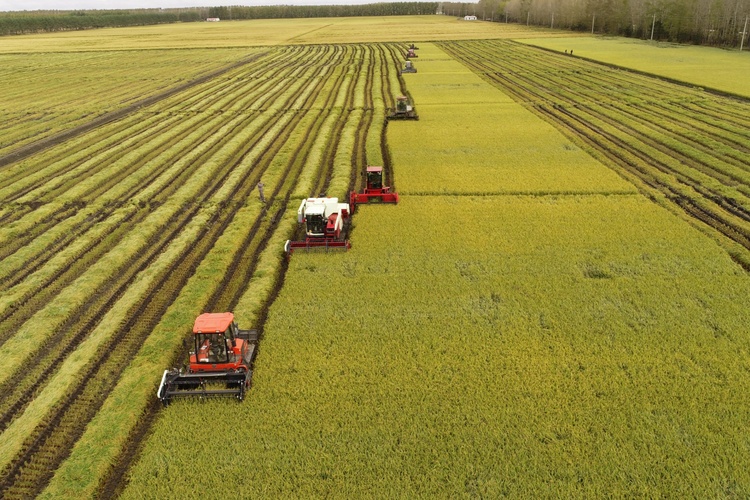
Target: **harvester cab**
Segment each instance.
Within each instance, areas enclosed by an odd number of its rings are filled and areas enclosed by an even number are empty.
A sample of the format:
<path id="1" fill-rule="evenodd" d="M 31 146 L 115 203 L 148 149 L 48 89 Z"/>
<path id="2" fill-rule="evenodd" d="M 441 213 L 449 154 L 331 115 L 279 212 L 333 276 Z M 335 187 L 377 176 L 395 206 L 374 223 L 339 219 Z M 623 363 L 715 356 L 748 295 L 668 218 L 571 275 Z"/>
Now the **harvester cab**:
<path id="1" fill-rule="evenodd" d="M 258 336 L 257 330 L 239 330 L 232 313 L 204 313 L 196 318 L 193 328 L 194 351 L 190 352 L 188 369 L 165 370 L 156 395 L 166 407 L 173 398 L 182 397 L 201 397 L 224 396 L 235 397 L 242 402 L 246 391 L 249 387 L 252 375 L 252 365 L 256 355 Z"/>
<path id="2" fill-rule="evenodd" d="M 405 96 L 398 96 L 396 100 L 396 109 L 388 108 L 386 118 L 389 120 L 405 119 L 418 120 L 418 116 L 412 105 L 409 103 L 409 99 Z"/>
<path id="3" fill-rule="evenodd" d="M 398 203 L 399 199 L 399 195 L 391 190 L 390 186 L 383 186 L 383 167 L 379 166 L 369 166 L 366 170 L 366 186 L 363 192 L 359 193 L 353 192 L 350 193 L 350 206 L 353 213 L 357 204 L 363 203 L 367 203 L 371 200 L 378 200 L 383 203 Z"/>
<path id="4" fill-rule="evenodd" d="M 407 48 L 406 58 L 409 59 L 416 58 L 418 57 L 415 52 L 415 49 L 413 48 L 409 48 L 408 50 Z"/>
<path id="5" fill-rule="evenodd" d="M 298 223 L 304 227 L 305 239 L 297 241 L 287 240 L 284 251 L 289 255 L 296 249 L 302 248 L 309 250 L 313 248 L 334 249 L 340 249 L 347 250 L 351 244 L 341 236 L 346 233 L 345 228 L 348 222 L 350 211 L 349 205 L 345 203 L 339 203 L 337 198 L 320 197 L 322 198 L 309 198 L 302 200 L 298 212 Z"/>
<path id="6" fill-rule="evenodd" d="M 407 60 L 404 64 L 404 68 L 401 71 L 402 74 L 407 73 L 417 73 L 417 71 L 412 62 Z"/>

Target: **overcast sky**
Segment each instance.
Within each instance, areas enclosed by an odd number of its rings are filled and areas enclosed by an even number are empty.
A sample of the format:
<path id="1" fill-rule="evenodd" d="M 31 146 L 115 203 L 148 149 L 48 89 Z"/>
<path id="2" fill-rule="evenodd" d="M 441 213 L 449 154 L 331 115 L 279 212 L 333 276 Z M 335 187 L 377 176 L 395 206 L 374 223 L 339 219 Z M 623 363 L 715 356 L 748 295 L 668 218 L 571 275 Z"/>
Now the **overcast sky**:
<path id="1" fill-rule="evenodd" d="M 117 9 L 140 8 L 168 8 L 206 6 L 239 5 L 263 5 L 282 4 L 291 5 L 352 4 L 374 3 L 378 0 L 103 0 L 0 0 L 0 11 L 37 10 L 64 10 L 87 9 Z"/>

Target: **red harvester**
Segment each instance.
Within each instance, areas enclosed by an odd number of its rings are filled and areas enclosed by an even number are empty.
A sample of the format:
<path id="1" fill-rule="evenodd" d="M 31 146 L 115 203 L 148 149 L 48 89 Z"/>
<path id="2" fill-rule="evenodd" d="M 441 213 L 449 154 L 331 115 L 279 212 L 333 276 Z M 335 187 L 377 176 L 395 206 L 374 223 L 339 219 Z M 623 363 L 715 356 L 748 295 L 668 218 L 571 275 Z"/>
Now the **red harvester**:
<path id="1" fill-rule="evenodd" d="M 357 204 L 363 203 L 367 203 L 371 200 L 378 200 L 383 203 L 398 203 L 399 199 L 399 195 L 391 190 L 390 186 L 383 186 L 383 167 L 379 166 L 369 166 L 366 170 L 366 176 L 367 180 L 365 189 L 362 193 L 350 192 L 350 206 L 353 213 Z"/>
<path id="2" fill-rule="evenodd" d="M 156 396 L 167 406 L 173 397 L 197 397 L 226 396 L 235 397 L 241 402 L 244 398 L 245 392 L 249 387 L 252 375 L 252 365 L 255 358 L 258 339 L 258 330 L 240 330 L 234 320 L 234 315 L 229 312 L 223 313 L 205 313 L 198 316 L 193 327 L 195 350 L 190 352 L 188 370 L 165 370 Z"/>

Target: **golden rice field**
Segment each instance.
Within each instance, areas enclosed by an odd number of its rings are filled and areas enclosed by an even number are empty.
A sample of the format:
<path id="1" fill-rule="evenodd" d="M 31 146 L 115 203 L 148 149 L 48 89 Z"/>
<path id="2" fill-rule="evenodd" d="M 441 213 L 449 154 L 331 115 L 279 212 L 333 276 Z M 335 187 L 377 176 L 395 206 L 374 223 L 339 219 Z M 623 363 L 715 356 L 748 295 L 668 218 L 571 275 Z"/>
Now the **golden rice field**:
<path id="1" fill-rule="evenodd" d="M 0 346 L 7 355 L 0 381 L 0 487 L 5 498 L 166 497 L 632 497 L 744 497 L 750 495 L 750 409 L 745 392 L 750 383 L 750 208 L 748 102 L 702 91 L 689 72 L 670 75 L 695 84 L 688 87 L 507 40 L 558 34 L 512 25 L 461 22 L 441 15 L 403 18 L 260 21 L 163 26 L 14 37 L 3 46 L 4 78 L 13 96 L 0 162 Z M 163 369 L 183 363 L 193 320 L 202 311 L 234 311 L 241 327 L 263 331 L 251 389 L 242 404 L 232 400 L 180 400 L 162 409 L 154 395 Z M 347 253 L 295 253 L 287 263 L 280 249 L 294 231 L 299 199 L 324 192 L 341 197 L 362 185 L 361 173 L 367 164 L 383 164 L 401 203 L 357 207 Z M 384 123 L 385 110 L 406 90 L 413 97 L 420 120 Z M 406 40 L 418 42 L 417 74 L 398 75 Z M 266 204 L 258 200 L 257 182 L 266 184 Z"/>

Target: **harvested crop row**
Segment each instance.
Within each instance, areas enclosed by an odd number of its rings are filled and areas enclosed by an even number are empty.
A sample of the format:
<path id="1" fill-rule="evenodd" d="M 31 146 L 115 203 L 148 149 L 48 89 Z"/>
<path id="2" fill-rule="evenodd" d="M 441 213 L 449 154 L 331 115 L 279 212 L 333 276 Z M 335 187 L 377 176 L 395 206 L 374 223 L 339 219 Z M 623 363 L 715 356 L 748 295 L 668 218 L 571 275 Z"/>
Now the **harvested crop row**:
<path id="1" fill-rule="evenodd" d="M 305 165 L 305 169 L 318 169 L 318 162 L 307 162 L 307 156 L 310 152 L 308 147 L 314 141 L 317 145 L 318 139 L 314 134 L 308 131 L 317 132 L 323 124 L 327 122 L 327 116 L 330 112 L 332 103 L 343 80 L 343 71 L 332 86 L 329 82 L 326 86 L 328 96 L 322 107 L 315 107 L 321 111 L 317 117 L 300 125 L 303 130 L 295 131 L 295 135 L 302 140 L 290 155 L 288 164 L 292 169 L 286 169 L 282 177 L 286 179 L 284 188 L 278 185 L 272 196 L 286 192 L 286 201 L 295 186 L 299 173 L 298 169 Z M 247 247 L 252 242 L 243 242 L 239 247 L 244 250 L 237 252 L 232 262 L 228 262 L 221 268 L 220 275 L 223 279 L 219 286 L 213 285 L 208 288 L 216 290 L 208 300 L 208 305 L 201 310 L 216 308 L 215 307 L 232 309 L 239 298 L 238 293 L 243 289 L 236 284 L 247 282 L 241 276 L 249 277 L 256 264 L 257 254 L 252 251 L 248 251 Z M 133 455 L 133 450 L 137 445 L 144 433 L 142 427 L 137 426 L 133 427 L 133 439 L 128 439 L 121 454 L 124 460 Z M 117 490 L 117 482 L 124 480 L 121 473 L 110 473 L 109 477 L 115 482 L 106 481 L 102 488 L 107 494 Z M 146 425 L 150 420 L 149 414 L 154 411 L 151 407 L 140 425 Z M 284 161 L 283 149 L 273 162 L 281 161 L 280 166 Z M 54 491 L 61 491 L 62 483 L 53 481 Z M 263 241 L 270 237 L 273 227 L 269 226 Z M 85 456 L 78 456 L 73 462 L 86 461 Z M 353 104 L 347 100 L 343 109 L 348 109 Z M 281 214 L 278 212 L 270 219 L 277 220 Z M 88 433 L 98 433 L 98 426 Z M 185 318 L 186 322 L 191 320 L 188 314 Z M 117 463 L 128 465 L 119 459 Z M 329 137 L 328 141 L 333 141 L 335 137 Z M 258 298 L 253 298 L 252 302 L 258 302 Z M 278 250 L 268 249 L 275 254 Z M 185 315 L 185 311 L 183 310 L 178 314 Z M 282 200 L 281 204 L 282 208 L 286 202 Z M 350 98 L 353 94 L 346 92 Z M 282 235 L 287 231 L 282 229 Z M 151 390 L 147 393 L 151 397 Z M 173 338 L 180 339 L 172 334 Z M 347 89 L 341 86 L 342 90 Z"/>
<path id="2" fill-rule="evenodd" d="M 534 104 L 536 111 L 580 137 L 610 159 L 606 162 L 621 172 L 626 171 L 665 196 L 673 207 L 704 223 L 733 242 L 723 241 L 730 252 L 745 268 L 750 268 L 750 190 L 742 134 L 716 127 L 712 118 L 706 119 L 698 112 L 688 117 L 692 123 L 702 123 L 702 128 L 682 126 L 686 107 L 674 112 L 672 103 L 696 101 L 717 103 L 718 107 L 728 105 L 728 98 L 703 94 L 697 96 L 697 91 L 639 75 L 633 75 L 539 50 L 504 42 L 460 42 L 441 45 L 449 52 L 464 60 L 466 64 L 521 102 Z M 661 93 L 668 104 L 656 107 L 650 103 L 654 93 Z M 732 100 L 734 107 L 749 113 L 750 104 Z M 549 71 L 559 62 L 565 67 L 565 71 Z M 722 147 L 715 147 L 717 139 L 722 142 Z M 746 250 L 738 251 L 735 242 Z"/>
<path id="3" fill-rule="evenodd" d="M 122 106 L 185 79 L 193 78 L 227 64 L 245 54 L 247 50 L 230 49 L 210 50 L 191 49 L 176 51 L 151 51 L 145 54 L 134 51 L 114 51 L 105 53 L 17 54 L 2 54 L 3 68 L 4 96 L 2 107 L 6 128 L 0 136 L 0 156 L 31 141 L 86 121 L 95 116 Z M 33 112 L 33 119 L 27 118 Z"/>
<path id="4" fill-rule="evenodd" d="M 40 476 L 38 474 L 39 469 L 53 470 L 55 461 L 60 459 L 50 458 L 47 450 L 51 447 L 67 450 L 82 431 L 78 420 L 88 421 L 81 416 L 85 414 L 85 409 L 80 406 L 83 400 L 75 397 L 62 405 L 67 411 L 58 413 L 52 420 L 59 419 L 60 432 L 40 431 L 36 439 L 37 445 L 25 447 L 23 460 L 15 460 L 16 465 L 20 462 L 29 463 L 28 467 L 24 466 L 20 467 L 13 466 L 6 470 L 4 485 L 11 487 L 9 491 L 19 493 L 24 491 L 28 492 L 30 487 L 38 488 Z M 149 330 L 135 327 L 126 330 L 138 330 L 143 332 L 140 337 L 136 334 L 129 333 L 122 337 L 109 337 L 105 344 L 111 348 L 104 351 L 111 352 L 103 364 L 98 363 L 87 369 L 90 375 L 84 378 L 91 380 L 84 388 L 74 390 L 74 394 L 108 394 L 106 373 L 116 373 L 118 369 L 123 369 L 126 365 L 123 361 L 128 359 L 133 353 L 127 346 L 139 345 L 139 342 Z M 292 121 L 284 121 L 288 124 L 285 130 L 279 129 L 276 134 L 277 139 L 273 141 L 271 147 L 264 147 L 264 156 L 258 161 L 262 164 L 269 164 L 274 157 L 281 153 L 283 144 L 290 138 L 291 131 L 295 129 L 298 123 L 305 123 L 305 129 L 311 122 L 321 124 L 325 121 L 321 119 L 328 111 L 329 103 L 324 104 L 322 108 L 312 106 L 315 97 L 326 84 L 330 77 L 320 73 L 325 65 L 317 64 L 318 74 L 312 74 L 311 83 L 317 81 L 317 92 L 308 93 L 306 103 L 298 99 L 293 103 L 286 105 L 291 109 L 296 109 L 301 111 L 292 115 Z M 243 257 L 236 262 L 243 262 L 235 266 L 238 281 L 230 283 L 229 290 L 235 290 L 234 296 L 238 297 L 240 289 L 237 285 L 243 282 L 239 277 L 252 275 L 252 269 L 258 258 L 254 256 L 261 250 L 260 242 L 267 239 L 273 226 L 277 223 L 278 216 L 266 218 L 260 217 L 253 227 L 260 228 L 270 223 L 267 230 L 261 232 L 267 236 L 254 240 L 250 245 L 251 251 L 242 252 Z M 296 159 L 279 179 L 287 186 L 281 190 L 274 188 L 274 194 L 286 192 L 287 199 L 292 190 L 299 172 L 294 170 L 305 163 L 304 158 L 300 153 L 308 147 L 310 142 L 313 138 L 303 134 L 298 136 L 306 138 L 292 156 Z M 245 194 L 238 194 L 239 199 L 245 199 L 253 190 L 257 180 L 256 176 L 244 177 Z M 230 209 L 227 214 L 220 216 L 221 220 L 230 220 L 235 212 L 230 203 L 225 207 Z M 308 119 L 304 117 L 309 109 L 318 109 L 315 116 Z M 222 224 L 213 223 L 211 227 L 217 226 L 217 238 L 221 233 Z M 166 289 L 174 289 L 178 291 L 183 287 L 177 286 L 166 286 Z M 231 197 L 231 192 L 227 192 L 216 199 L 226 199 L 226 195 Z M 347 98 L 345 110 L 352 106 L 352 101 Z M 154 287 L 155 291 L 165 289 L 165 284 Z M 351 91 L 346 95 L 353 98 L 355 92 Z M 216 239 L 204 237 L 209 243 Z M 152 316 L 154 321 L 158 321 L 158 314 Z M 163 304 L 170 304 L 169 299 L 164 299 Z M 189 275 L 188 273 L 175 273 L 181 276 Z M 229 299 L 230 303 L 238 299 Z M 220 302 L 224 302 L 228 299 L 221 299 Z M 351 58 L 351 54 L 347 51 L 347 55 Z M 336 79 L 337 83 L 344 80 Z M 350 86 L 355 87 L 351 81 Z M 330 94 L 335 95 L 336 91 Z M 327 94 L 326 98 L 331 99 Z"/>
<path id="5" fill-rule="evenodd" d="M 137 259 L 147 262 L 138 266 L 136 262 L 127 261 L 123 264 L 120 271 L 116 273 L 117 279 L 107 282 L 107 288 L 114 291 L 123 289 L 140 269 L 144 269 L 148 262 L 158 254 L 160 248 L 171 240 L 172 235 L 166 228 L 173 227 L 172 232 L 180 227 L 200 208 L 201 198 L 193 199 L 192 209 L 185 210 L 184 208 L 178 212 L 179 216 L 170 222 L 161 233 L 157 241 L 153 241 L 146 247 L 150 250 L 138 255 Z M 221 165 L 221 169 L 207 179 L 211 184 L 205 186 L 201 193 L 204 200 L 209 199 L 213 192 L 221 186 L 223 178 L 230 174 L 232 167 L 232 163 Z M 61 333 L 66 331 L 73 341 L 86 333 L 87 328 L 83 327 L 79 329 L 72 326 L 63 324 L 60 329 Z M 46 349 L 53 355 L 57 355 L 59 362 L 61 354 L 58 349 L 63 341 L 57 334 L 53 333 L 51 342 Z M 88 317 L 96 318 L 96 309 L 93 303 L 86 302 L 83 307 Z M 233 134 L 222 134 L 216 146 L 227 143 Z M 100 288 L 99 293 L 95 296 L 98 303 L 105 301 L 108 295 Z M 26 372 L 26 378 L 38 386 L 39 380 L 35 380 L 31 373 Z M 253 146 L 262 135 L 262 133 L 258 133 L 256 141 L 249 141 L 245 147 Z M 45 366 L 49 368 L 49 363 L 43 363 L 38 366 Z M 271 124 L 273 120 L 267 119 L 267 126 Z M 35 303 L 44 303 L 35 297 Z M 291 96 L 287 99 L 288 103 L 295 96 Z M 19 384 L 15 387 L 23 387 L 23 384 Z M 79 334 L 72 333 L 80 330 Z M 50 369 L 45 371 L 50 374 Z M 64 348 L 61 352 L 67 352 Z M 19 374 L 19 378 L 25 376 Z"/>
<path id="6" fill-rule="evenodd" d="M 118 186 L 121 192 L 119 200 L 104 207 L 92 207 L 89 212 L 96 215 L 93 219 L 87 220 L 85 224 L 77 224 L 73 230 L 68 229 L 61 233 L 68 242 L 74 239 L 80 241 L 84 232 L 96 222 L 100 221 L 104 216 L 112 213 L 120 208 L 134 203 L 138 204 L 140 199 L 147 203 L 139 208 L 139 217 L 131 222 L 131 226 L 140 221 L 149 211 L 165 201 L 170 196 L 181 186 L 181 179 L 186 179 L 197 169 L 201 167 L 203 159 L 212 154 L 210 149 L 186 164 L 180 165 L 181 161 L 179 157 L 184 149 L 191 147 L 192 143 L 188 137 L 188 142 L 173 150 L 170 154 L 151 166 L 151 171 L 146 181 L 152 183 L 161 169 L 169 166 L 171 180 L 167 177 L 160 181 L 162 185 L 158 191 L 149 192 L 148 185 L 141 182 L 131 185 Z M 201 138 L 197 142 L 202 144 L 208 142 L 202 138 L 220 137 L 216 133 L 224 126 L 226 120 L 210 115 L 210 121 L 206 122 L 211 127 L 199 127 L 200 122 L 196 123 L 197 131 L 201 131 Z M 274 92 L 265 96 L 272 99 L 287 89 L 281 79 Z M 23 269 L 34 270 L 28 266 L 28 262 L 20 261 L 19 266 Z M 245 99 L 253 99 L 254 92 L 244 92 Z M 24 299 L 16 299 L 16 307 L 20 304 L 24 304 L 28 297 Z M 41 229 L 26 232 L 31 233 L 26 239 L 33 237 Z M 33 248 L 27 240 L 25 249 Z M 46 250 L 48 245 L 42 245 L 38 248 Z M 154 141 L 161 141 L 161 137 L 156 137 Z M 272 121 L 268 120 L 269 127 Z M 132 177 L 137 180 L 137 175 Z M 247 119 L 253 119 L 249 115 Z M 213 148 L 218 147 L 218 143 Z"/>

